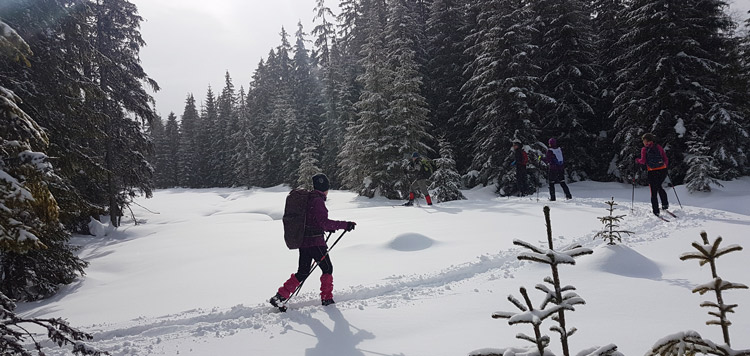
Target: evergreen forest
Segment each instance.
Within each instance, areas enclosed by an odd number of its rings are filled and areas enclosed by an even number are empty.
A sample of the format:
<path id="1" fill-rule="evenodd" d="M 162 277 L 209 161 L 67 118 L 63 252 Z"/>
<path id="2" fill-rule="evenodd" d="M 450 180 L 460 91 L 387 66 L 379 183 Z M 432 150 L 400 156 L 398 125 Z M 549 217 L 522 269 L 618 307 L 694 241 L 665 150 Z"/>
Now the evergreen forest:
<path id="1" fill-rule="evenodd" d="M 547 139 L 554 137 L 565 148 L 567 180 L 630 181 L 641 175 L 633 160 L 642 146 L 641 135 L 653 132 L 670 157 L 670 182 L 687 185 L 694 191 L 710 191 L 710 185 L 748 174 L 748 68 L 747 38 L 739 35 L 745 24 L 735 23 L 727 14 L 725 1 L 619 0 L 342 0 L 336 10 L 317 0 L 314 5 L 315 27 L 306 30 L 300 23 L 293 33 L 281 27 L 278 44 L 256 67 L 250 84 L 237 88 L 227 72 L 223 89 L 209 88 L 202 95 L 187 94 L 182 114 L 170 113 L 165 122 L 154 120 L 148 128 L 155 150 L 149 161 L 154 167 L 155 187 L 206 187 L 304 185 L 309 175 L 324 171 L 331 179 L 333 188 L 353 190 L 361 195 L 405 199 L 411 179 L 403 172 L 413 151 L 445 163 L 443 172 L 452 178 L 430 188 L 446 190 L 444 201 L 458 198 L 456 187 L 496 184 L 499 195 L 529 194 L 516 191 L 511 142 L 519 139 L 530 157 L 529 188 L 545 183 L 546 168 L 536 159 L 546 151 Z"/>

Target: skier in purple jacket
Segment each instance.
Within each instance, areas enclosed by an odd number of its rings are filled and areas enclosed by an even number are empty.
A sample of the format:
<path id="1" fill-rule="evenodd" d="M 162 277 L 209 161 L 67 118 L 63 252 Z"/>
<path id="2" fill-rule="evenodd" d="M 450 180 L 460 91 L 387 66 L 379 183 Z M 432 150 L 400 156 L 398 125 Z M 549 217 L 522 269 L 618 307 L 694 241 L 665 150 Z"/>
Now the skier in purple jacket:
<path id="1" fill-rule="evenodd" d="M 564 192 L 566 199 L 572 199 L 572 196 L 568 187 L 565 181 L 564 172 L 564 161 L 561 147 L 557 147 L 557 142 L 555 138 L 550 138 L 548 141 L 549 146 L 545 156 L 542 160 L 548 165 L 548 178 L 550 197 L 550 201 L 556 201 L 555 184 L 560 184 Z"/>
<path id="2" fill-rule="evenodd" d="M 333 288 L 333 268 L 330 257 L 327 253 L 328 248 L 324 236 L 325 232 L 343 229 L 347 231 L 354 230 L 356 222 L 332 220 L 328 219 L 328 211 L 325 204 L 330 184 L 326 175 L 321 173 L 312 177 L 314 190 L 310 194 L 308 201 L 308 208 L 306 217 L 304 239 L 299 250 L 298 272 L 292 274 L 288 280 L 279 288 L 277 293 L 268 301 L 277 308 L 294 293 L 299 285 L 311 274 L 311 262 L 315 259 L 322 271 L 320 293 L 322 305 L 326 306 L 334 303 L 332 292 Z"/>

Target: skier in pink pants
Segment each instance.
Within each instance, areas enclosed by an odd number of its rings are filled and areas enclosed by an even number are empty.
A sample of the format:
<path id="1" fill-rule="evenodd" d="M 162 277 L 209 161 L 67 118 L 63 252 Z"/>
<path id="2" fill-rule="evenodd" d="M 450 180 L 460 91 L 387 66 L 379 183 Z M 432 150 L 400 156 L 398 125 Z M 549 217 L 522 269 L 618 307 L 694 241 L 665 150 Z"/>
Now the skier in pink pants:
<path id="1" fill-rule="evenodd" d="M 304 240 L 299 249 L 299 259 L 297 272 L 292 274 L 288 280 L 279 288 L 277 293 L 269 300 L 273 306 L 280 307 L 310 274 L 311 263 L 315 259 L 322 271 L 320 293 L 322 305 L 326 306 L 334 303 L 332 292 L 333 288 L 333 267 L 330 256 L 326 254 L 328 249 L 324 236 L 325 232 L 343 229 L 350 232 L 357 224 L 350 221 L 338 221 L 328 219 L 328 211 L 325 205 L 330 183 L 326 175 L 321 173 L 312 177 L 314 190 L 309 196 L 307 214 L 305 224 Z"/>

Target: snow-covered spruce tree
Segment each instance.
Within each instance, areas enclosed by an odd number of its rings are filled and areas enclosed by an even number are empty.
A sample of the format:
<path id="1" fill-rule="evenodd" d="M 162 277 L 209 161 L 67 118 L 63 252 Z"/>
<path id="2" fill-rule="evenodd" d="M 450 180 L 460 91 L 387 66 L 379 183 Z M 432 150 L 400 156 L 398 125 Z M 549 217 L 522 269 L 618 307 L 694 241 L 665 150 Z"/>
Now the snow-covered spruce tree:
<path id="1" fill-rule="evenodd" d="M 49 144 L 48 137 L 37 123 L 19 106 L 22 99 L 0 84 L 0 207 L 0 293 L 17 300 L 37 300 L 54 294 L 62 284 L 69 284 L 88 264 L 75 256 L 69 244 L 69 232 L 60 224 L 58 204 L 50 189 L 53 184 L 60 184 L 61 180 L 54 172 L 45 152 Z M 32 54 L 29 47 L 18 34 L 0 20 L 0 56 L 10 55 L 13 64 L 24 65 L 30 63 L 26 58 Z M 6 83 L 7 77 L 0 71 L 0 83 Z"/>
<path id="2" fill-rule="evenodd" d="M 248 122 L 244 128 L 250 132 L 245 137 L 252 136 L 255 147 L 253 167 L 251 176 L 252 180 L 245 184 L 252 186 L 266 187 L 274 185 L 271 181 L 270 175 L 276 172 L 270 169 L 270 163 L 268 154 L 266 151 L 266 133 L 269 123 L 268 119 L 270 115 L 273 96 L 272 84 L 270 80 L 272 74 L 268 64 L 261 59 L 252 77 L 252 80 L 248 89 L 247 100 L 247 118 Z M 274 57 L 272 50 L 269 55 L 269 59 Z"/>
<path id="3" fill-rule="evenodd" d="M 320 142 L 322 136 L 321 126 L 325 117 L 325 110 L 319 78 L 305 43 L 306 34 L 301 23 L 298 23 L 298 29 L 295 34 L 295 44 L 293 48 L 294 54 L 292 62 L 291 83 L 295 111 L 297 115 L 298 137 L 287 138 L 295 141 L 290 143 L 296 153 L 298 167 L 293 172 L 294 178 L 299 181 L 305 178 L 300 175 L 299 165 L 301 164 L 303 152 L 309 147 L 311 142 Z M 287 133 L 295 131 L 288 128 Z M 315 144 L 315 151 L 319 147 Z"/>
<path id="4" fill-rule="evenodd" d="M 63 233 L 57 216 L 58 206 L 48 187 L 49 182 L 57 178 L 53 176 L 45 153 L 32 151 L 37 147 L 43 148 L 49 143 L 46 135 L 32 118 L 19 107 L 20 98 L 0 84 L 0 207 L 0 259 L 2 280 L 0 294 L 0 352 L 4 355 L 33 355 L 26 349 L 28 338 L 31 338 L 37 351 L 41 352 L 41 346 L 27 330 L 27 325 L 38 325 L 47 329 L 51 340 L 61 346 L 69 344 L 74 344 L 74 354 L 97 355 L 103 354 L 87 345 L 81 340 L 91 340 L 91 335 L 79 331 L 60 319 L 25 319 L 15 314 L 15 303 L 4 294 L 4 290 L 19 288 L 5 279 L 13 271 L 6 270 L 8 258 L 41 248 L 48 248 L 43 241 L 50 235 L 62 235 L 67 242 L 67 234 Z M 0 19 L 0 57 L 5 58 L 28 65 L 27 56 L 31 55 L 30 46 L 9 26 Z M 0 82 L 5 82 L 5 78 L 0 72 Z M 56 241 L 52 248 L 58 248 Z M 30 287 L 25 284 L 20 287 Z"/>
<path id="5" fill-rule="evenodd" d="M 251 123 L 249 115 L 249 108 L 247 104 L 247 97 L 243 88 L 241 86 L 238 98 L 238 126 L 237 131 L 233 136 L 233 140 L 236 144 L 232 157 L 233 169 L 233 184 L 239 186 L 244 186 L 248 188 L 253 186 L 257 186 L 257 179 L 255 175 L 255 170 L 257 166 L 257 151 L 256 140 L 251 127 Z"/>
<path id="6" fill-rule="evenodd" d="M 634 232 L 625 230 L 618 230 L 620 221 L 627 215 L 613 215 L 616 204 L 613 196 L 610 201 L 605 202 L 608 206 L 609 215 L 598 218 L 604 226 L 604 230 L 597 232 L 593 239 L 600 238 L 608 243 L 608 245 L 616 245 L 615 240 L 622 243 L 622 234 L 630 235 Z"/>
<path id="7" fill-rule="evenodd" d="M 466 80 L 464 74 L 464 64 L 470 61 L 469 56 L 464 52 L 466 25 L 466 0 L 433 0 L 426 29 L 427 53 L 427 62 L 425 66 L 424 95 L 429 105 L 430 119 L 435 137 L 444 137 L 454 149 L 457 172 L 463 172 L 472 164 L 470 158 L 471 146 L 463 143 L 470 141 L 470 127 L 464 124 L 464 120 L 459 109 L 462 104 L 461 89 Z"/>
<path id="8" fill-rule="evenodd" d="M 163 142 L 164 144 L 161 148 L 161 153 L 164 159 L 161 163 L 163 182 L 166 187 L 175 187 L 179 185 L 180 176 L 179 155 L 180 144 L 179 137 L 179 126 L 176 115 L 171 111 L 167 118 L 164 130 Z"/>
<path id="9" fill-rule="evenodd" d="M 278 153 L 281 155 L 280 165 L 279 170 L 281 174 L 280 179 L 277 183 L 282 183 L 293 185 L 297 182 L 298 176 L 298 170 L 306 134 L 303 130 L 302 123 L 303 120 L 293 106 L 293 98 L 290 91 L 282 87 L 277 94 L 274 109 L 271 114 L 271 120 L 279 124 L 280 122 L 281 148 Z"/>
<path id="10" fill-rule="evenodd" d="M 222 129 L 218 124 L 218 111 L 217 98 L 214 93 L 213 88 L 209 85 L 206 92 L 206 96 L 202 104 L 198 121 L 200 130 L 198 130 L 196 144 L 199 151 L 196 164 L 198 179 L 198 187 L 217 187 L 217 177 L 212 172 L 217 166 L 215 149 L 217 149 L 216 143 L 216 137 L 222 133 Z"/>
<path id="11" fill-rule="evenodd" d="M 294 106 L 299 115 L 302 132 L 315 142 L 319 142 L 321 137 L 320 127 L 325 117 L 325 110 L 321 87 L 317 69 L 314 67 L 312 59 L 306 45 L 306 34 L 300 21 L 298 24 L 298 29 L 295 34 L 295 44 L 293 48 L 294 54 L 292 64 L 292 72 L 291 79 L 293 91 L 293 95 L 295 102 Z M 303 145 L 300 149 L 304 149 L 304 142 L 299 143 Z"/>
<path id="12" fill-rule="evenodd" d="M 542 103 L 539 114 L 542 121 L 539 127 L 545 137 L 555 137 L 560 142 L 576 142 L 566 148 L 566 172 L 573 181 L 587 179 L 590 171 L 606 171 L 603 160 L 596 156 L 598 151 L 591 147 L 603 125 L 596 112 L 598 89 L 596 83 L 599 74 L 595 67 L 594 40 L 591 25 L 590 5 L 584 0 L 538 0 L 530 4 L 536 17 L 534 43 L 539 47 L 535 54 L 535 61 L 541 68 L 540 92 L 553 99 Z"/>
<path id="13" fill-rule="evenodd" d="M 146 152 L 152 148 L 142 129 L 141 125 L 157 118 L 152 106 L 154 100 L 146 91 L 144 84 L 155 90 L 159 89 L 157 83 L 148 77 L 140 64 L 139 49 L 146 44 L 140 35 L 139 27 L 142 20 L 135 5 L 126 0 L 98 0 L 88 4 L 92 9 L 92 38 L 96 51 L 89 69 L 103 95 L 99 97 L 94 106 L 104 121 L 104 131 L 107 135 L 104 143 L 104 158 L 102 163 L 106 170 L 106 196 L 108 201 L 109 213 L 113 226 L 118 226 L 123 208 L 127 207 L 135 196 L 141 194 L 151 197 L 153 169 L 145 159 Z"/>
<path id="14" fill-rule="evenodd" d="M 663 338 L 656 342 L 645 356 L 676 356 L 701 354 L 727 356 L 741 355 L 745 356 L 750 355 L 750 350 L 732 350 L 731 345 L 729 331 L 730 322 L 727 317 L 728 313 L 733 313 L 738 304 L 725 304 L 723 292 L 733 289 L 748 289 L 747 285 L 726 281 L 718 276 L 716 262 L 718 258 L 732 252 L 741 251 L 742 247 L 738 245 L 732 245 L 725 247 L 720 247 L 723 238 L 718 237 L 713 241 L 709 240 L 706 231 L 701 231 L 702 244 L 696 241 L 691 244 L 698 252 L 687 252 L 680 256 L 681 261 L 697 260 L 701 266 L 708 264 L 711 269 L 712 281 L 695 287 L 692 292 L 703 294 L 713 291 L 716 297 L 716 302 L 707 301 L 702 303 L 702 307 L 713 308 L 707 313 L 716 318 L 706 322 L 707 325 L 719 325 L 722 330 L 724 344 L 717 344 L 709 340 L 703 339 L 697 332 L 689 331 L 673 334 Z"/>
<path id="15" fill-rule="evenodd" d="M 442 202 L 466 199 L 460 191 L 461 178 L 456 169 L 456 163 L 454 159 L 453 150 L 451 144 L 444 138 L 439 139 L 440 158 L 433 160 L 437 167 L 436 171 L 432 175 L 431 179 L 432 183 L 429 188 L 432 196 L 438 202 Z"/>
<path id="16" fill-rule="evenodd" d="M 297 174 L 298 178 L 296 187 L 311 190 L 312 188 L 311 178 L 316 174 L 321 173 L 321 170 L 318 165 L 319 161 L 317 158 L 317 147 L 312 143 L 308 143 L 301 155 L 300 165 Z"/>
<path id="17" fill-rule="evenodd" d="M 179 139 L 180 143 L 178 151 L 179 179 L 180 178 L 178 185 L 189 188 L 196 188 L 200 186 L 199 181 L 200 179 L 198 165 L 200 153 L 200 148 L 198 144 L 200 128 L 200 119 L 193 94 L 188 94 L 185 101 L 185 107 L 181 118 L 179 131 L 180 131 Z"/>
<path id="18" fill-rule="evenodd" d="M 344 185 L 364 196 L 373 197 L 389 182 L 384 178 L 386 166 L 384 162 L 391 162 L 395 157 L 383 157 L 380 147 L 384 146 L 385 141 L 394 139 L 383 135 L 386 129 L 385 112 L 388 107 L 390 85 L 393 75 L 388 68 L 386 60 L 385 31 L 386 6 L 383 0 L 375 0 L 365 4 L 369 6 L 362 9 L 366 23 L 364 30 L 368 39 L 362 48 L 363 57 L 358 64 L 364 69 L 364 73 L 358 77 L 362 90 L 358 101 L 354 104 L 357 114 L 356 121 L 347 127 L 344 146 L 340 155 Z"/>
<path id="19" fill-rule="evenodd" d="M 622 54 L 622 48 L 617 46 L 618 40 L 628 29 L 624 26 L 622 21 L 626 7 L 626 0 L 593 0 L 591 6 L 593 34 L 596 34 L 594 44 L 597 68 L 599 75 L 596 82 L 598 88 L 596 113 L 599 119 L 599 126 L 589 128 L 590 134 L 598 134 L 595 141 L 591 141 L 602 154 L 597 157 L 603 163 L 612 161 L 612 155 L 604 152 L 615 152 L 620 148 L 613 144 L 612 137 L 617 133 L 613 131 L 613 120 L 609 117 L 616 92 L 616 73 L 619 68 L 613 65 L 612 61 L 618 56 Z M 587 172 L 594 180 L 625 179 L 617 168 L 617 164 L 610 164 L 607 170 L 602 166 Z"/>
<path id="20" fill-rule="evenodd" d="M 623 69 L 618 72 L 618 90 L 611 115 L 615 123 L 615 144 L 620 147 L 618 167 L 621 172 L 632 172 L 632 157 L 641 147 L 641 135 L 646 132 L 654 133 L 668 152 L 670 159 L 670 176 L 676 184 L 682 183 L 689 168 L 684 157 L 688 150 L 689 132 L 698 132 L 701 144 L 710 147 L 708 154 L 713 156 L 724 180 L 735 178 L 747 165 L 748 133 L 745 114 L 738 110 L 738 99 L 728 92 L 731 88 L 724 72 L 734 66 L 734 42 L 729 40 L 734 24 L 724 11 L 726 1 L 716 0 L 634 0 L 629 6 L 624 24 L 630 31 L 616 46 L 625 50 L 612 64 Z"/>
<path id="21" fill-rule="evenodd" d="M 691 140 L 687 141 L 688 151 L 685 157 L 686 162 L 689 168 L 686 174 L 685 180 L 688 191 L 693 192 L 711 192 L 711 185 L 722 186 L 717 178 L 720 172 L 714 161 L 714 157 L 709 155 L 710 147 L 704 144 L 702 140 L 698 139 L 696 132 L 690 132 Z"/>
<path id="22" fill-rule="evenodd" d="M 211 174 L 215 177 L 214 185 L 220 187 L 227 187 L 232 185 L 233 181 L 232 171 L 233 171 L 232 157 L 233 153 L 232 148 L 238 144 L 234 141 L 234 134 L 238 129 L 237 98 L 234 85 L 228 70 L 225 74 L 225 85 L 217 99 L 217 113 L 215 126 L 215 135 L 212 139 L 212 144 L 213 148 L 211 152 L 214 162 Z"/>
<path id="23" fill-rule="evenodd" d="M 320 167 L 328 176 L 331 181 L 331 188 L 340 188 L 339 178 L 340 174 L 337 158 L 343 144 L 343 137 L 346 126 L 340 120 L 339 104 L 342 98 L 337 89 L 342 82 L 341 64 L 342 60 L 335 29 L 335 17 L 331 9 L 327 7 L 324 0 L 316 0 L 314 11 L 315 15 L 313 21 L 315 25 L 311 33 L 315 39 L 311 59 L 320 79 L 322 107 L 324 111 L 320 128 L 321 132 L 320 145 Z"/>
<path id="24" fill-rule="evenodd" d="M 386 27 L 387 63 L 393 76 L 390 85 L 390 97 L 384 118 L 385 122 L 384 129 L 381 133 L 379 151 L 383 181 L 383 185 L 380 189 L 382 195 L 391 198 L 404 198 L 408 193 L 411 182 L 404 173 L 405 164 L 404 157 L 416 152 L 426 155 L 433 152 L 429 145 L 433 138 L 428 132 L 429 127 L 427 102 L 421 93 L 422 87 L 422 78 L 417 60 L 419 39 L 415 37 L 419 26 L 407 0 L 390 0 L 389 5 L 388 23 Z"/>
<path id="25" fill-rule="evenodd" d="M 90 34 L 91 22 L 91 9 L 78 0 L 49 0 L 45 1 L 4 1 L 1 11 L 3 20 L 17 30 L 19 36 L 24 38 L 34 54 L 20 63 L 13 60 L 0 60 L 0 75 L 4 86 L 23 98 L 21 106 L 49 135 L 50 144 L 45 152 L 51 157 L 55 157 L 55 172 L 61 179 L 49 186 L 60 208 L 60 220 L 69 230 L 86 233 L 90 217 L 105 214 L 106 202 L 102 199 L 105 180 L 105 171 L 101 164 L 101 144 L 105 138 L 100 118 L 94 107 L 100 93 L 88 70 L 94 49 Z"/>
<path id="26" fill-rule="evenodd" d="M 20 98 L 4 87 L 0 86 L 0 207 L 0 245 L 0 264 L 4 264 L 5 250 L 21 254 L 34 247 L 46 247 L 37 236 L 42 232 L 46 225 L 57 225 L 57 205 L 46 186 L 52 177 L 50 174 L 51 168 L 44 153 L 32 151 L 32 145 L 42 148 L 48 144 L 48 138 L 34 120 L 18 107 Z M 22 41 L 7 34 L 16 35 L 8 26 L 0 21 L 0 47 L 7 51 L 7 39 Z M 4 289 L 8 288 L 4 275 L 0 274 Z"/>
<path id="27" fill-rule="evenodd" d="M 161 116 L 157 115 L 156 119 L 148 124 L 148 135 L 153 145 L 153 149 L 150 153 L 146 155 L 146 159 L 150 162 L 154 170 L 153 182 L 156 188 L 163 188 L 163 179 L 160 175 L 162 163 L 164 158 L 162 154 L 164 141 L 164 123 Z"/>
<path id="28" fill-rule="evenodd" d="M 478 15 L 477 22 L 478 27 L 466 38 L 469 42 L 467 52 L 475 59 L 465 69 L 470 76 L 462 89 L 465 103 L 470 106 L 467 119 L 468 124 L 474 127 L 471 140 L 473 147 L 473 158 L 472 169 L 478 172 L 477 181 L 484 185 L 496 183 L 502 195 L 511 195 L 515 193 L 515 170 L 510 164 L 513 160 L 511 144 L 513 139 L 518 139 L 525 145 L 534 145 L 537 141 L 539 117 L 535 109 L 539 100 L 545 99 L 538 94 L 539 68 L 530 55 L 535 49 L 530 43 L 533 29 L 529 26 L 532 20 L 527 6 L 517 1 L 505 0 L 501 1 L 481 0 L 470 5 Z"/>

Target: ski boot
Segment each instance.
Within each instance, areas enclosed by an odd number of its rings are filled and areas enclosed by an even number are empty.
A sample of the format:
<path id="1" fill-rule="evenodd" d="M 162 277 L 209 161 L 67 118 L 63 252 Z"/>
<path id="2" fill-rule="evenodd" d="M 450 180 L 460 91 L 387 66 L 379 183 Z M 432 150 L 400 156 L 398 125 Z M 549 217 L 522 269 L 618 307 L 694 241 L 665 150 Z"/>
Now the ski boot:
<path id="1" fill-rule="evenodd" d="M 286 312 L 287 308 L 284 303 L 287 299 L 285 298 L 278 293 L 277 293 L 269 300 L 270 304 L 277 308 L 282 312 Z"/>

